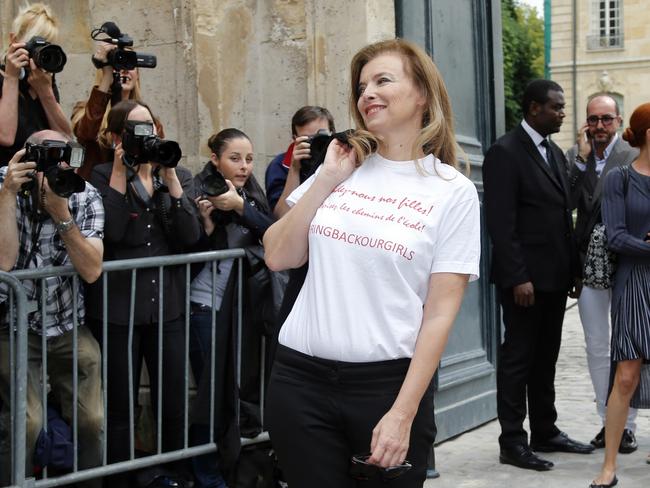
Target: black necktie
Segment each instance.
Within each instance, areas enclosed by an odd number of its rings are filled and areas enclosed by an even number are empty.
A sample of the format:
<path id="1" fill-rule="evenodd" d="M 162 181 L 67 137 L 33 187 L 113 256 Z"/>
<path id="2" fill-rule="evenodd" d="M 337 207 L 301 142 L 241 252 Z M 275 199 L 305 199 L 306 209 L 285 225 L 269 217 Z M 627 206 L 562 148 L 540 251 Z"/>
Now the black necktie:
<path id="1" fill-rule="evenodd" d="M 547 162 L 553 173 L 558 182 L 562 181 L 560 177 L 559 169 L 556 162 L 554 157 L 548 140 L 544 139 L 540 144 L 546 149 L 546 158 Z"/>

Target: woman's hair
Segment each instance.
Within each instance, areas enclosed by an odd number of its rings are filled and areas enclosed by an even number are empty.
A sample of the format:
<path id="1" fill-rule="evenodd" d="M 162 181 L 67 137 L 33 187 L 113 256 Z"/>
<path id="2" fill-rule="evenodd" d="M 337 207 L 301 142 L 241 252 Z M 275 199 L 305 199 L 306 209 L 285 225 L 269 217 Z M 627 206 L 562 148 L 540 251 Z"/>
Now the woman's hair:
<path id="1" fill-rule="evenodd" d="M 133 100 L 124 100 L 112 107 L 107 116 L 107 124 L 105 132 L 119 135 L 123 132 L 126 122 L 130 113 L 139 106 L 146 108 L 152 116 L 152 120 L 156 120 L 149 106 L 144 103 Z"/>
<path id="2" fill-rule="evenodd" d="M 54 16 L 50 7 L 42 3 L 36 3 L 34 4 L 25 4 L 19 11 L 12 24 L 12 31 L 15 35 L 17 40 L 26 42 L 34 36 L 40 36 L 50 42 L 55 42 L 58 36 L 58 19 Z"/>
<path id="3" fill-rule="evenodd" d="M 100 146 L 106 148 L 110 147 L 111 145 L 106 132 L 108 114 L 113 105 L 110 99 L 103 117 L 98 134 L 97 139 Z M 83 117 L 85 113 L 87 102 L 77 102 L 73 108 L 71 123 L 74 132 L 76 127 Z M 134 100 L 140 103 L 143 102 L 141 94 L 139 75 L 133 89 L 129 94 L 128 100 Z M 103 75 L 101 69 L 97 69 L 95 76 L 94 86 L 98 86 Z"/>
<path id="4" fill-rule="evenodd" d="M 361 162 L 378 147 L 378 139 L 366 127 L 357 106 L 360 96 L 358 88 L 361 71 L 366 64 L 379 55 L 390 53 L 398 54 L 404 60 L 405 70 L 416 86 L 426 96 L 426 105 L 421 123 L 422 127 L 413 148 L 413 159 L 416 160 L 420 148 L 424 154 L 432 154 L 447 164 L 457 167 L 457 146 L 453 129 L 453 116 L 450 100 L 443 79 L 431 58 L 417 45 L 402 39 L 395 39 L 377 42 L 361 49 L 354 57 L 351 63 L 350 111 L 357 128 L 354 135 L 348 139 L 357 154 L 357 160 Z"/>
<path id="5" fill-rule="evenodd" d="M 250 141 L 250 138 L 241 130 L 234 128 L 227 128 L 211 136 L 208 141 L 208 146 L 212 153 L 214 153 L 219 159 L 229 142 L 234 139 L 244 138 Z"/>
<path id="6" fill-rule="evenodd" d="M 633 147 L 643 148 L 647 143 L 646 135 L 648 130 L 650 129 L 650 103 L 644 103 L 635 109 L 630 118 L 629 127 L 625 129 L 622 137 Z"/>

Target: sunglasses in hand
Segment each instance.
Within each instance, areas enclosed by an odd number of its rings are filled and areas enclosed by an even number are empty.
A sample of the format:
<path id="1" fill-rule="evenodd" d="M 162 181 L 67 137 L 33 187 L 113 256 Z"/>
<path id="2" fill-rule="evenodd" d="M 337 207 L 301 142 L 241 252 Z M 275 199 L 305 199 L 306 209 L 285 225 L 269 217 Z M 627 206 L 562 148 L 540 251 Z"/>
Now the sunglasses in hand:
<path id="1" fill-rule="evenodd" d="M 412 468 L 412 465 L 406 460 L 401 464 L 384 468 L 374 464 L 370 464 L 368 461 L 371 455 L 370 453 L 366 454 L 353 455 L 351 459 L 349 473 L 352 478 L 358 480 L 368 480 L 377 475 L 380 476 L 383 481 L 388 481 L 397 478 Z"/>

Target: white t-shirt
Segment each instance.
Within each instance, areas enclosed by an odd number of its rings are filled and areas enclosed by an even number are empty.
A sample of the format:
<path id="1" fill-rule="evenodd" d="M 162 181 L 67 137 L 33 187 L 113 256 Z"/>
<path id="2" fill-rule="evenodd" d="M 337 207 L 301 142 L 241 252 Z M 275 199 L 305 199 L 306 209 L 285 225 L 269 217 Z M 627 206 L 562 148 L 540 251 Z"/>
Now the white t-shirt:
<path id="1" fill-rule="evenodd" d="M 430 155 L 420 161 L 426 173 L 417 170 L 414 162 L 393 162 L 374 153 L 326 198 L 314 216 L 309 231 L 309 271 L 298 297 L 280 332 L 279 342 L 288 347 L 314 357 L 351 362 L 367 362 L 412 357 L 421 323 L 431 273 L 446 272 L 469 274 L 471 280 L 478 279 L 480 254 L 480 213 L 477 192 L 473 183 L 449 165 L 443 164 Z M 293 206 L 314 182 L 315 174 L 289 196 L 288 203 Z"/>

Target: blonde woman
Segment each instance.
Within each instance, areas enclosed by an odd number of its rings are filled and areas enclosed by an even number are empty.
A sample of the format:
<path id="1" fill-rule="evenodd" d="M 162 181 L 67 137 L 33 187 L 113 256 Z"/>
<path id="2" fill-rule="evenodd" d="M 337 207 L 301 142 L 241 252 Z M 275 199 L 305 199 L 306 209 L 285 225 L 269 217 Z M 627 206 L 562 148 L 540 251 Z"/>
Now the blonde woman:
<path id="1" fill-rule="evenodd" d="M 143 101 L 140 86 L 140 75 L 138 69 L 115 71 L 112 66 L 107 65 L 96 71 L 95 80 L 88 100 L 77 102 L 73 108 L 72 117 L 72 125 L 74 133 L 78 140 L 86 149 L 85 165 L 77 172 L 85 179 L 89 179 L 93 166 L 112 161 L 113 157 L 113 148 L 106 130 L 107 122 L 107 116 L 113 104 L 123 100 Z M 118 47 L 107 42 L 97 41 L 93 57 L 101 63 L 106 62 L 108 53 Z M 164 139 L 164 131 L 157 118 L 155 122 L 158 135 Z M 120 93 L 112 93 L 117 86 L 114 82 L 114 75 L 118 78 Z"/>
<path id="2" fill-rule="evenodd" d="M 13 21 L 9 39 L 9 46 L 0 64 L 0 166 L 6 165 L 14 154 L 24 146 L 26 140 L 32 133 L 47 129 L 51 129 L 68 135 L 72 134 L 70 125 L 59 103 L 59 95 L 53 74 L 47 73 L 35 65 L 26 48 L 26 43 L 36 36 L 41 37 L 51 43 L 56 42 L 58 35 L 58 21 L 49 7 L 41 3 L 24 6 Z"/>
<path id="3" fill-rule="evenodd" d="M 321 169 L 288 197 L 291 210 L 267 230 L 264 239 L 267 265 L 274 270 L 299 267 L 309 258 L 310 265 L 306 280 L 293 308 L 282 327 L 267 402 L 267 426 L 289 486 L 356 488 L 357 480 L 368 479 L 366 486 L 382 486 L 387 479 L 393 487 L 420 487 L 426 479 L 426 457 L 435 438 L 432 378 L 439 362 L 468 281 L 478 277 L 480 248 L 479 203 L 475 186 L 456 169 L 456 146 L 450 102 L 442 79 L 431 59 L 416 45 L 399 39 L 370 44 L 354 56 L 351 67 L 350 109 L 358 129 L 349 146 L 337 141 L 331 142 Z"/>

